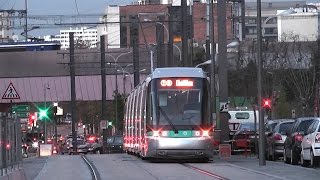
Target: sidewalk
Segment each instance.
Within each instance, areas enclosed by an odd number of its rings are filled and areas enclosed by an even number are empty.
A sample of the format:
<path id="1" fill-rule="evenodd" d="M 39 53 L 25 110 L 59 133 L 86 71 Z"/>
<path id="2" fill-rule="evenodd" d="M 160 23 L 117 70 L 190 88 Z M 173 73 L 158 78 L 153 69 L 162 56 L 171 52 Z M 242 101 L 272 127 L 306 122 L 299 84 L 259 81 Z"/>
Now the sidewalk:
<path id="1" fill-rule="evenodd" d="M 264 166 L 260 166 L 259 163 L 259 159 L 255 156 L 250 156 L 246 157 L 243 155 L 233 155 L 232 154 L 231 159 L 219 159 L 218 155 L 215 158 L 213 162 L 213 163 L 222 164 L 227 164 L 234 167 L 253 173 L 269 176 L 274 179 L 294 179 L 301 180 L 299 179 L 307 180 L 311 180 L 318 179 L 320 176 L 320 168 L 308 168 L 302 167 L 299 165 L 292 165 L 286 164 L 282 161 L 266 161 L 266 165 Z"/>
<path id="2" fill-rule="evenodd" d="M 63 180 L 70 179 L 83 180 L 87 180 L 92 179 L 91 174 L 87 166 L 80 156 L 79 155 L 75 156 L 63 156 L 57 155 L 59 156 L 52 156 L 48 157 L 43 167 L 39 173 L 34 179 L 37 180 Z"/>

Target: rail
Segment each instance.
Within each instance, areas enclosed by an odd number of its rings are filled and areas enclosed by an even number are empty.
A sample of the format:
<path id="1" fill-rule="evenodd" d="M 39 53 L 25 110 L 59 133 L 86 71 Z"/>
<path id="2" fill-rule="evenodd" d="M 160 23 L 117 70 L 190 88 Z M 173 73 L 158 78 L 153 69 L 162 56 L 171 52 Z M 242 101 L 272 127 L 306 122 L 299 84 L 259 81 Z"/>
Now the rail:
<path id="1" fill-rule="evenodd" d="M 181 164 L 181 165 L 188 168 L 198 172 L 202 174 L 204 174 L 208 176 L 212 177 L 216 179 L 223 180 L 229 180 L 228 178 L 224 177 L 221 176 L 208 171 L 204 170 L 188 164 L 182 163 Z"/>
<path id="2" fill-rule="evenodd" d="M 85 155 L 80 156 L 82 157 L 82 158 L 88 166 L 90 170 L 92 176 L 92 180 L 101 180 L 101 179 L 100 175 L 98 171 L 92 162 L 89 161 Z"/>

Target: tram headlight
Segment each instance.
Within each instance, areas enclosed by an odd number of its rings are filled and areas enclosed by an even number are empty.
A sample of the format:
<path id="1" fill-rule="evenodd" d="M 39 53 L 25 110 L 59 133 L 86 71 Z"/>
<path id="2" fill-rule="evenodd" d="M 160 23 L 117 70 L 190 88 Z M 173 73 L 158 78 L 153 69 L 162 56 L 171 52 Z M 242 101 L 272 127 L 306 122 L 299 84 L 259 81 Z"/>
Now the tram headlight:
<path id="1" fill-rule="evenodd" d="M 202 136 L 206 136 L 205 137 L 209 136 L 209 131 L 205 130 L 202 131 Z"/>
<path id="2" fill-rule="evenodd" d="M 153 131 L 153 137 L 159 137 L 160 131 Z"/>

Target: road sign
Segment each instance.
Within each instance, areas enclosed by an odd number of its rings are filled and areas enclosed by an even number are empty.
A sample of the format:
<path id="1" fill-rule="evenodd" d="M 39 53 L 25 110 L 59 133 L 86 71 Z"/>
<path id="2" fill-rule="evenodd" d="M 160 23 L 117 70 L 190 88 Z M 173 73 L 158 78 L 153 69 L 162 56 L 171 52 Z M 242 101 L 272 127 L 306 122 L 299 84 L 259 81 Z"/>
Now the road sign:
<path id="1" fill-rule="evenodd" d="M 18 93 L 11 82 L 10 83 L 7 89 L 4 94 L 3 93 L 2 99 L 20 99 L 20 97 Z"/>
<path id="2" fill-rule="evenodd" d="M 16 112 L 17 116 L 17 117 L 21 118 L 25 118 L 29 117 L 29 112 Z"/>
<path id="3" fill-rule="evenodd" d="M 231 145 L 229 144 L 220 144 L 219 147 L 219 157 L 222 159 L 230 159 L 231 157 Z"/>
<path id="4" fill-rule="evenodd" d="M 107 129 L 107 120 L 101 120 L 100 123 L 100 128 L 103 129 Z"/>
<path id="5" fill-rule="evenodd" d="M 15 113 L 20 112 L 29 112 L 30 108 L 30 106 L 28 105 L 13 105 L 12 107 L 12 111 L 17 112 Z"/>

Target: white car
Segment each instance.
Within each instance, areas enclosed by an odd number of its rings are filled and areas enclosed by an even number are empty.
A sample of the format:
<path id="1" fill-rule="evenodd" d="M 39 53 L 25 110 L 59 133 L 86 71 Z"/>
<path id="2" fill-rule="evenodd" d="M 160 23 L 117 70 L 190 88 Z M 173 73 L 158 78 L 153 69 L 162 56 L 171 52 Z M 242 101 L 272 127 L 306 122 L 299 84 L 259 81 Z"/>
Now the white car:
<path id="1" fill-rule="evenodd" d="M 86 154 L 88 153 L 88 149 L 89 147 L 87 143 L 82 139 L 79 139 L 78 137 L 77 142 L 77 153 L 82 153 Z M 73 151 L 73 147 L 72 142 L 73 141 L 69 142 L 69 144 L 67 148 L 68 148 L 68 151 L 69 155 L 74 154 Z"/>
<path id="2" fill-rule="evenodd" d="M 310 125 L 306 134 L 303 138 L 301 145 L 302 149 L 301 154 L 301 165 L 304 166 L 308 166 L 310 162 L 311 167 L 313 167 L 317 165 L 320 161 L 320 118 L 316 118 L 312 124 Z"/>

